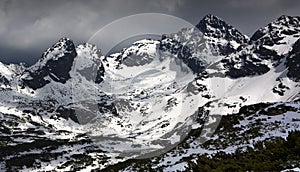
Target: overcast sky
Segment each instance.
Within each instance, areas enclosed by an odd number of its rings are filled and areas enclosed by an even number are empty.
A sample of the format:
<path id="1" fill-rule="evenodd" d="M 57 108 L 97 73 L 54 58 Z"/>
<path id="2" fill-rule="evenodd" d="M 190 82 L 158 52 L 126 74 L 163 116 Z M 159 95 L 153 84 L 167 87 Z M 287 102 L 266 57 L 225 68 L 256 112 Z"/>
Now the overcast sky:
<path id="1" fill-rule="evenodd" d="M 72 0 L 68 1 L 44 0 L 28 0 L 24 1 L 14 0 L 0 0 L 0 61 L 5 62 L 24 62 L 31 63 L 37 60 L 41 56 L 42 52 L 53 44 L 60 38 L 65 36 L 71 38 L 77 44 L 85 42 L 96 32 L 101 28 L 110 23 L 120 18 L 135 14 L 144 13 L 161 13 L 175 16 L 183 19 L 193 24 L 197 24 L 206 14 L 213 14 L 218 16 L 250 37 L 256 29 L 262 27 L 284 14 L 289 15 L 300 15 L 300 0 L 156 0 L 84 0 L 80 1 Z"/>

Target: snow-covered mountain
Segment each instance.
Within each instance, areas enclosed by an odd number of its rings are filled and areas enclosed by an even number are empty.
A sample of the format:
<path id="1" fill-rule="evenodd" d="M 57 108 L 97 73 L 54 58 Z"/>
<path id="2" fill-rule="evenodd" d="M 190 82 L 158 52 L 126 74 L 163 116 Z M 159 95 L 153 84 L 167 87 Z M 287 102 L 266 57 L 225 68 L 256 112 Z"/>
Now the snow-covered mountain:
<path id="1" fill-rule="evenodd" d="M 88 43 L 76 46 L 73 41 L 67 38 L 62 38 L 44 53 L 37 63 L 27 68 L 22 65 L 8 65 L 0 63 L 0 134 L 0 170 L 20 171 L 81 171 L 88 170 L 133 171 L 144 170 L 165 171 L 188 170 L 199 164 L 199 160 L 207 153 L 212 157 L 219 152 L 234 153 L 238 150 L 253 146 L 258 142 L 274 138 L 288 138 L 288 131 L 299 130 L 300 108 L 299 100 L 300 84 L 299 66 L 300 62 L 299 17 L 282 16 L 275 21 L 260 29 L 250 38 L 216 16 L 207 15 L 193 28 L 184 28 L 177 33 L 162 36 L 160 40 L 142 39 L 119 52 L 108 56 L 103 56 L 97 47 Z M 281 169 L 299 165 L 289 160 Z"/>

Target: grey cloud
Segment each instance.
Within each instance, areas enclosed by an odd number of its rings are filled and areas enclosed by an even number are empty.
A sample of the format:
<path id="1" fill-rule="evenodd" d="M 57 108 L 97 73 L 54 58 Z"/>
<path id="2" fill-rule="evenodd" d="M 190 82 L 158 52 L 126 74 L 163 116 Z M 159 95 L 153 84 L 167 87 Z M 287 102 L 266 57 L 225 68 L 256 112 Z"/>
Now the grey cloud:
<path id="1" fill-rule="evenodd" d="M 85 42 L 99 29 L 113 21 L 126 16 L 141 13 L 163 13 L 176 16 L 184 19 L 196 25 L 202 17 L 209 13 L 217 15 L 250 36 L 255 30 L 265 25 L 283 14 L 292 15 L 299 15 L 300 11 L 300 1 L 294 0 L 250 0 L 177 0 L 99 0 L 88 0 L 84 1 L 78 0 L 64 0 L 60 1 L 56 0 L 49 1 L 43 0 L 28 0 L 24 1 L 12 0 L 7 1 L 1 0 L 0 5 L 0 61 L 10 62 L 23 61 L 32 62 L 40 57 L 42 52 L 54 43 L 61 37 L 66 36 L 71 38 L 77 43 L 81 43 Z"/>

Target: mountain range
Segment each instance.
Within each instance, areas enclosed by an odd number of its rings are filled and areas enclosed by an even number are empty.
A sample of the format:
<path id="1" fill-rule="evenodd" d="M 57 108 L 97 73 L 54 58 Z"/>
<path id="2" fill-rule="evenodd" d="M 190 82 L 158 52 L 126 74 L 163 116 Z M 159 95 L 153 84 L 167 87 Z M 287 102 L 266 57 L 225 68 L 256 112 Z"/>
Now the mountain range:
<path id="1" fill-rule="evenodd" d="M 77 45 L 69 38 L 62 38 L 43 53 L 41 58 L 33 65 L 29 67 L 15 64 L 0 64 L 0 171 L 177 171 L 210 171 L 214 170 L 229 171 L 269 171 L 296 170 L 300 168 L 299 146 L 300 126 L 300 16 L 283 16 L 256 31 L 251 37 L 245 35 L 218 17 L 208 14 L 193 28 L 183 28 L 176 33 L 162 35 L 160 40 L 141 39 L 118 52 L 105 57 L 97 47 L 88 43 Z M 281 144 L 280 151 L 269 154 L 265 153 Z M 268 158 L 263 161 L 255 155 Z"/>

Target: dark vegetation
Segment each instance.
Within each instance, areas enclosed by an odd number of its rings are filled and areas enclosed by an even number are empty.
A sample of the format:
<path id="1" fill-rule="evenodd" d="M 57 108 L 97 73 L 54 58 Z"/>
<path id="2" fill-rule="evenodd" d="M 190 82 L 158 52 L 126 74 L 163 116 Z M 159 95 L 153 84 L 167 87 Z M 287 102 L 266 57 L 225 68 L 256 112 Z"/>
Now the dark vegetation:
<path id="1" fill-rule="evenodd" d="M 290 169 L 295 167 L 299 167 L 300 163 L 300 131 L 295 131 L 289 133 L 287 140 L 281 138 L 277 138 L 272 140 L 265 141 L 254 144 L 254 148 L 249 147 L 246 151 L 239 150 L 232 154 L 227 154 L 223 152 L 220 152 L 215 155 L 211 157 L 204 155 L 200 156 L 196 163 L 189 162 L 189 167 L 187 171 L 193 170 L 194 171 L 278 171 L 286 169 Z"/>

